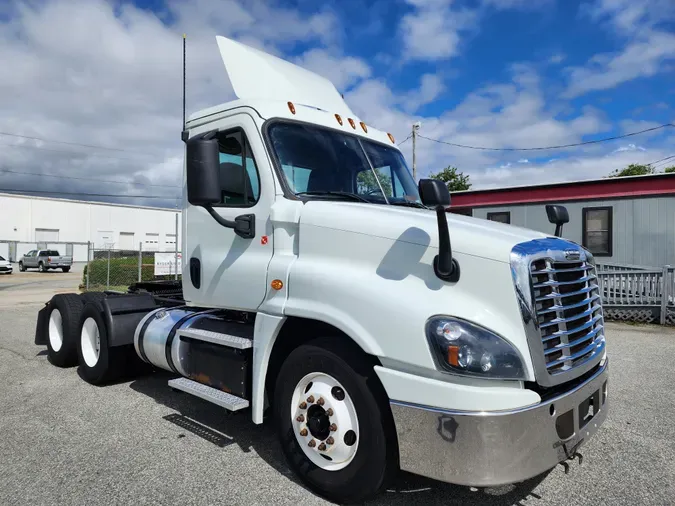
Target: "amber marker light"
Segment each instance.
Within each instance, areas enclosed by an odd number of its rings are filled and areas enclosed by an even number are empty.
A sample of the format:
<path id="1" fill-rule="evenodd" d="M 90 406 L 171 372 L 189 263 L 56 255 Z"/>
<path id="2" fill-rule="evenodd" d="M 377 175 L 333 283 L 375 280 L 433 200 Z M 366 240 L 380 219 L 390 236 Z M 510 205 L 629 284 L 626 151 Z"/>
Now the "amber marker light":
<path id="1" fill-rule="evenodd" d="M 368 132 L 366 124 L 362 121 L 361 120 L 360 125 L 361 127 L 366 134 Z"/>
<path id="2" fill-rule="evenodd" d="M 458 367 L 459 365 L 459 346 L 450 345 L 449 347 L 448 345 L 447 359 L 449 364 L 453 366 Z"/>
<path id="3" fill-rule="evenodd" d="M 340 115 L 339 114 L 335 114 L 335 117 L 337 121 L 340 125 L 343 125 L 343 121 Z"/>
<path id="4" fill-rule="evenodd" d="M 352 128 L 355 129 L 356 129 L 356 126 L 354 120 L 352 118 L 348 118 L 348 121 Z"/>
<path id="5" fill-rule="evenodd" d="M 391 142 L 395 144 L 395 140 L 392 134 L 391 133 L 387 133 L 388 136 Z"/>
<path id="6" fill-rule="evenodd" d="M 289 101 L 287 104 L 288 104 L 289 109 L 292 114 L 296 114 L 296 112 L 295 107 L 293 103 Z"/>
<path id="7" fill-rule="evenodd" d="M 276 279 L 271 282 L 271 288 L 275 290 L 279 290 L 283 288 L 283 283 L 281 280 L 277 279 Z"/>

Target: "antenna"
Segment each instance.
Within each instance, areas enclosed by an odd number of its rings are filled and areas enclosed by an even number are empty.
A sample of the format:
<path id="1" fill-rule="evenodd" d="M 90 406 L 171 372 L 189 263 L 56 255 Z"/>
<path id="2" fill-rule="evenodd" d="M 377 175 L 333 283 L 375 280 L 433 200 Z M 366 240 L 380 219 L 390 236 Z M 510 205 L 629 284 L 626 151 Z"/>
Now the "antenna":
<path id="1" fill-rule="evenodd" d="M 183 93 L 182 100 L 183 98 L 182 104 L 183 108 L 182 109 L 182 128 L 181 139 L 186 143 L 188 135 L 186 131 L 186 34 L 183 34 L 183 63 L 182 67 L 183 73 L 183 87 L 182 91 Z"/>

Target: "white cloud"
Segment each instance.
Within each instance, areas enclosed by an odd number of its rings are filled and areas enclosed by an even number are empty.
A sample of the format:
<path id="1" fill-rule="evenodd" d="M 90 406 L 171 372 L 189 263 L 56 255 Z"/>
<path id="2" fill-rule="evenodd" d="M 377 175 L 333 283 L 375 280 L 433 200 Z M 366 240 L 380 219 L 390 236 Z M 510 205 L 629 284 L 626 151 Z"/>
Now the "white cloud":
<path id="1" fill-rule="evenodd" d="M 554 65 L 562 63 L 566 58 L 566 55 L 563 53 L 557 53 L 552 55 L 551 55 L 548 60 L 549 63 Z"/>
<path id="2" fill-rule="evenodd" d="M 518 162 L 518 163 L 525 164 L 529 163 L 529 160 L 524 158 L 523 159 L 519 159 Z"/>
<path id="3" fill-rule="evenodd" d="M 613 151 L 615 153 L 629 151 L 629 152 L 640 151 L 647 151 L 644 147 L 635 145 L 637 144 L 630 144 L 623 146 L 621 146 Z"/>
<path id="4" fill-rule="evenodd" d="M 675 60 L 675 34 L 671 33 L 654 31 L 647 34 L 646 38 L 629 43 L 623 50 L 617 53 L 606 53 L 595 55 L 584 67 L 570 67 L 566 69 L 569 77 L 569 86 L 565 93 L 566 98 L 572 98 L 591 91 L 608 89 L 613 88 L 622 83 L 638 78 L 652 76 L 664 70 L 664 62 Z"/>
<path id="5" fill-rule="evenodd" d="M 675 17 L 675 9 L 673 9 L 672 0 L 595 0 L 581 5 L 581 15 L 588 15 L 592 20 L 608 24 L 611 29 L 622 34 L 630 34 L 639 33 Z"/>
<path id="6" fill-rule="evenodd" d="M 370 77 L 371 73 L 371 68 L 366 62 L 359 58 L 352 57 L 348 57 L 338 54 L 337 50 L 331 52 L 325 49 L 317 48 L 313 48 L 304 53 L 301 57 L 295 59 L 295 63 L 321 75 L 331 80 L 338 90 L 342 91 L 349 87 L 359 80 Z"/>

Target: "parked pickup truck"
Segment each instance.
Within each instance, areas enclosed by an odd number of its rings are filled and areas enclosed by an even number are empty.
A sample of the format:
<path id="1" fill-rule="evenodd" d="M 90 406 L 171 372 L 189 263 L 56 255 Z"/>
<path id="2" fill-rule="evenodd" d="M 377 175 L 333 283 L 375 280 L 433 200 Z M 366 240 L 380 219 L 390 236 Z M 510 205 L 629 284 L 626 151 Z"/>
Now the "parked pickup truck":
<path id="1" fill-rule="evenodd" d="M 57 250 L 32 250 L 22 257 L 22 258 L 19 262 L 19 268 L 22 273 L 29 268 L 36 268 L 41 272 L 45 272 L 50 269 L 62 269 L 63 272 L 69 272 L 72 264 L 72 256 L 61 256 Z"/>

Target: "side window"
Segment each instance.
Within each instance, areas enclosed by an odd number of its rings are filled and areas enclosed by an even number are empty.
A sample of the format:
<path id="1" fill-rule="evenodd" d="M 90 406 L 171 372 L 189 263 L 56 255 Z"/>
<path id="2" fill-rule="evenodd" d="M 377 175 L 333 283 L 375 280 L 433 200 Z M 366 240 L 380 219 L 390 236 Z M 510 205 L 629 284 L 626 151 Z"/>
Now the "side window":
<path id="1" fill-rule="evenodd" d="M 220 166 L 221 201 L 220 206 L 233 207 L 251 207 L 258 201 L 260 192 L 260 183 L 256 164 L 245 134 L 240 130 L 227 132 L 222 132 L 218 135 Z"/>
<path id="2" fill-rule="evenodd" d="M 34 256 L 35 252 L 35 250 L 32 250 L 25 254 L 26 257 L 30 257 Z"/>

